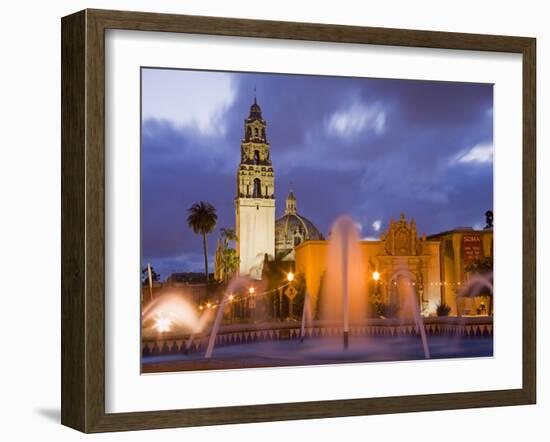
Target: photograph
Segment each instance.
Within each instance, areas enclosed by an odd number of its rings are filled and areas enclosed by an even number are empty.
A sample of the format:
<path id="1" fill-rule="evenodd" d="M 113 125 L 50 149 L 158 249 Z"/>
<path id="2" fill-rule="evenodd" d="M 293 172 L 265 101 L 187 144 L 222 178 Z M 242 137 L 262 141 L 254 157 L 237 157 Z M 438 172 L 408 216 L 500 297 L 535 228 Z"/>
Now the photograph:
<path id="1" fill-rule="evenodd" d="M 141 67 L 141 292 L 141 364 L 141 374 L 183 371 L 208 370 L 493 357 L 493 279 L 493 84 L 403 79 L 177 69 L 161 67 Z"/>

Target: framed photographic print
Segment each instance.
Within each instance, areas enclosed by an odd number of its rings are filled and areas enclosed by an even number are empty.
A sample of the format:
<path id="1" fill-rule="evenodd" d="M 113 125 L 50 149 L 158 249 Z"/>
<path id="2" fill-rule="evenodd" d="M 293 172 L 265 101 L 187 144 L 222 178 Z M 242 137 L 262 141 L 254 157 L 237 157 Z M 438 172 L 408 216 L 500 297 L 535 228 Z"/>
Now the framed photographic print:
<path id="1" fill-rule="evenodd" d="M 535 303 L 535 39 L 529 38 L 95 10 L 85 10 L 62 19 L 62 423 L 85 432 L 112 431 L 526 404 L 536 402 Z"/>

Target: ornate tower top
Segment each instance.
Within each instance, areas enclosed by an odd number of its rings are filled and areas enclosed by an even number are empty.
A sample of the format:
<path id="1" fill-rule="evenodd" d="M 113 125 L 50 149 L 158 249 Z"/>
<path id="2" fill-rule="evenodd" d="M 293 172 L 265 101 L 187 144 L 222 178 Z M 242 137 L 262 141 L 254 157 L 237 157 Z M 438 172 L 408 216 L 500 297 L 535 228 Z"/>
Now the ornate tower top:
<path id="1" fill-rule="evenodd" d="M 254 88 L 254 101 L 250 108 L 250 112 L 247 121 L 258 120 L 264 121 L 262 119 L 261 107 L 257 104 L 256 92 L 256 88 Z"/>
<path id="2" fill-rule="evenodd" d="M 290 190 L 286 200 L 286 204 L 285 215 L 296 215 L 297 211 L 297 201 L 295 196 L 294 195 L 292 190 Z"/>
<path id="3" fill-rule="evenodd" d="M 266 136 L 266 123 L 264 119 L 263 121 L 261 107 L 258 105 L 255 92 L 254 101 L 250 108 L 249 117 L 245 119 L 244 126 L 245 132 L 243 142 L 263 143 L 268 144 Z"/>
<path id="4" fill-rule="evenodd" d="M 250 108 L 249 116 L 244 121 L 244 137 L 241 142 L 241 159 L 237 175 L 237 198 L 263 198 L 274 199 L 274 173 L 270 156 L 270 146 L 266 136 L 266 129 L 267 123 L 262 117 L 262 111 L 257 102 L 256 96 L 254 96 L 254 101 Z"/>
<path id="5" fill-rule="evenodd" d="M 256 97 L 255 100 L 253 104 L 251 105 L 250 112 L 248 119 L 248 121 L 255 120 L 262 120 L 261 108 L 260 107 L 256 102 Z"/>

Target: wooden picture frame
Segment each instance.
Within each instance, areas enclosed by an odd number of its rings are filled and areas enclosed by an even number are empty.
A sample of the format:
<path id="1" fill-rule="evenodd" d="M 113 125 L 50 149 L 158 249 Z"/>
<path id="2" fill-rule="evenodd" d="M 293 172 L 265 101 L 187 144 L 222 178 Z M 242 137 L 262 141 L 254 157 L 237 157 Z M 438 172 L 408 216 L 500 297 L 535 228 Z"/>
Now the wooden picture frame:
<path id="1" fill-rule="evenodd" d="M 316 24 L 98 10 L 86 10 L 62 18 L 62 341 L 62 424 L 86 432 L 98 432 L 316 418 L 528 404 L 535 404 L 536 396 L 536 145 L 536 42 L 533 38 Z M 291 403 L 107 414 L 105 410 L 105 150 L 105 35 L 106 29 L 154 31 L 297 40 L 499 52 L 521 54 L 523 67 L 523 226 L 523 385 L 517 389 Z"/>

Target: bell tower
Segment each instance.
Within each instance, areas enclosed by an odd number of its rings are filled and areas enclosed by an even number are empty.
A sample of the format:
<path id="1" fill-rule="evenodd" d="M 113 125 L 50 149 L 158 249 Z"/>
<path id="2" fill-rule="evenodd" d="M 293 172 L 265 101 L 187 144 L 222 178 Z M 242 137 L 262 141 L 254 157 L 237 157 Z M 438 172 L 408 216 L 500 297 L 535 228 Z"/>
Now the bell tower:
<path id="1" fill-rule="evenodd" d="M 241 158 L 237 173 L 237 194 L 235 200 L 236 216 L 237 251 L 240 261 L 239 273 L 260 280 L 265 255 L 272 259 L 275 251 L 275 218 L 274 173 L 270 156 L 270 147 L 266 134 L 266 122 L 262 117 L 262 113 L 255 96 L 249 115 L 244 122 L 244 137 L 241 142 Z"/>

